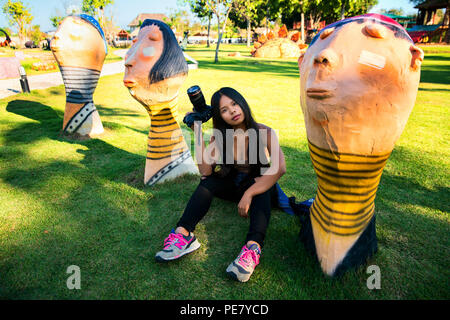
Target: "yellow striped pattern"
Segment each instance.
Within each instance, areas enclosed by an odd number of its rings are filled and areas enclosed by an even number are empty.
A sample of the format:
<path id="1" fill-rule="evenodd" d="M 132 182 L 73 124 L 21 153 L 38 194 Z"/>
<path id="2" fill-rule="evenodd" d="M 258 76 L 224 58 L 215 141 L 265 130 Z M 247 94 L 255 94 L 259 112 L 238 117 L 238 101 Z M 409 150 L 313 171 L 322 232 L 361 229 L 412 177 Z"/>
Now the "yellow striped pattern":
<path id="1" fill-rule="evenodd" d="M 188 150 L 180 128 L 174 117 L 173 112 L 171 108 L 167 108 L 158 110 L 158 113 L 150 113 L 151 123 L 148 139 L 147 159 L 154 160 L 160 160 L 180 155 Z"/>
<path id="2" fill-rule="evenodd" d="M 380 155 L 372 155 L 368 156 L 334 152 L 317 147 L 308 141 L 313 166 L 318 178 L 318 191 L 310 211 L 313 218 L 320 227 L 326 232 L 341 236 L 350 236 L 359 234 L 363 231 L 373 216 L 374 212 L 374 201 L 383 169 L 391 153 Z"/>

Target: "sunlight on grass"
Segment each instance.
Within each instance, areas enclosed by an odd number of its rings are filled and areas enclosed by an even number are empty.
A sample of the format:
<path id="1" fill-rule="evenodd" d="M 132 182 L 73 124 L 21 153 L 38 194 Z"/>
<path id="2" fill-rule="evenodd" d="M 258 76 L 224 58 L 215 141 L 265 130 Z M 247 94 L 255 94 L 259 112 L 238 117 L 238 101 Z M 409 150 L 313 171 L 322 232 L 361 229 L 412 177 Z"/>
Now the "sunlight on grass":
<path id="1" fill-rule="evenodd" d="M 94 100 L 105 128 L 105 134 L 96 139 L 81 141 L 70 140 L 60 135 L 65 105 L 64 85 L 9 97 L 0 102 L 0 297 L 17 299 L 368 299 L 448 299 L 450 206 L 449 201 L 449 151 L 450 51 L 448 47 L 427 47 L 416 104 L 406 126 L 384 170 L 375 202 L 379 252 L 367 262 L 380 266 L 382 273 L 382 290 L 371 291 L 366 288 L 367 273 L 364 267 L 347 273 L 340 279 L 330 279 L 323 274 L 317 262 L 307 253 L 298 239 L 299 221 L 279 210 L 273 210 L 261 261 L 251 280 L 243 286 L 227 279 L 225 268 L 239 254 L 249 223 L 238 216 L 235 204 L 215 198 L 208 214 L 197 227 L 196 234 L 202 246 L 197 252 L 171 264 L 154 263 L 154 255 L 161 247 L 164 239 L 177 222 L 198 182 L 198 176 L 188 175 L 151 187 L 144 186 L 143 180 L 148 131 L 151 120 L 144 108 L 131 97 L 122 82 L 123 74 L 102 77 L 94 94 Z M 247 100 L 257 121 L 272 127 L 277 132 L 287 163 L 287 172 L 279 182 L 288 195 L 303 201 L 315 195 L 317 184 L 308 151 L 304 122 L 299 103 L 299 78 L 296 60 L 254 59 L 245 45 L 221 45 L 220 63 L 214 64 L 214 47 L 189 46 L 187 52 L 199 62 L 199 69 L 191 71 L 180 91 L 178 121 L 186 134 L 191 134 L 182 121 L 184 114 L 193 108 L 185 91 L 192 85 L 200 85 L 208 104 L 213 93 L 222 86 L 230 86 L 242 93 Z M 67 290 L 65 269 L 72 264 L 80 266 L 82 273 L 82 290 Z M 239 59 L 227 55 L 234 51 L 242 52 Z M 209 121 L 205 126 L 206 133 L 212 127 Z"/>

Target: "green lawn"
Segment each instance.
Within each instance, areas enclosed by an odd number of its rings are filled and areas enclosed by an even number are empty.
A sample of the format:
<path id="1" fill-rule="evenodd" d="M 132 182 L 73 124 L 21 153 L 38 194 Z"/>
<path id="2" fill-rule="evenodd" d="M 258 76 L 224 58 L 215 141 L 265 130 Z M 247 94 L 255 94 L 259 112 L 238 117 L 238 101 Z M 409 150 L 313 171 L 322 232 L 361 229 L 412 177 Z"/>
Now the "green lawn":
<path id="1" fill-rule="evenodd" d="M 123 85 L 121 74 L 101 78 L 94 97 L 106 131 L 102 137 L 86 141 L 71 141 L 60 136 L 65 102 L 64 86 L 22 94 L 0 100 L 0 298 L 25 299 L 450 299 L 450 262 L 449 125 L 450 74 L 450 50 L 426 54 L 416 105 L 384 171 L 376 198 L 377 230 L 380 251 L 367 263 L 378 265 L 381 271 L 381 290 L 368 290 L 366 266 L 335 279 L 328 278 L 298 240 L 299 220 L 274 208 L 260 264 L 247 284 L 236 283 L 227 277 L 225 269 L 240 251 L 248 226 L 248 220 L 239 217 L 235 204 L 215 199 L 209 213 L 195 231 L 202 246 L 197 252 L 171 264 L 157 264 L 153 255 L 161 248 L 164 239 L 178 220 L 200 178 L 189 175 L 154 187 L 144 187 L 143 180 L 149 118 L 143 107 L 133 100 Z M 303 117 L 299 104 L 299 79 L 296 61 L 254 59 L 249 57 L 249 49 L 244 46 L 222 45 L 219 65 L 213 63 L 214 47 L 189 47 L 187 52 L 200 62 L 200 69 L 191 71 L 181 91 L 178 121 L 192 107 L 185 92 L 190 85 L 200 84 L 207 101 L 220 86 L 231 86 L 243 93 L 252 108 L 257 120 L 277 130 L 288 168 L 280 183 L 287 194 L 301 200 L 315 196 L 317 182 L 309 157 Z M 81 268 L 81 290 L 68 290 L 66 268 L 75 264 Z M 241 51 L 242 58 L 227 57 L 233 51 Z"/>

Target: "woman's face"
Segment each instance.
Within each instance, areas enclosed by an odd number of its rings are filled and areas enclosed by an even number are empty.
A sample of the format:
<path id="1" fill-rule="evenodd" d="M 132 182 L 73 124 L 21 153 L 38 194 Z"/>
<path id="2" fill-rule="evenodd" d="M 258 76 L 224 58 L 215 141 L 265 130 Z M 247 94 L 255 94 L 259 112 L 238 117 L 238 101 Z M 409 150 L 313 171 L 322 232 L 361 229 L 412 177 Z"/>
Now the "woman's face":
<path id="1" fill-rule="evenodd" d="M 222 118 L 225 122 L 233 127 L 239 126 L 244 123 L 245 117 L 244 113 L 240 105 L 230 98 L 222 94 L 219 104 L 219 111 Z"/>

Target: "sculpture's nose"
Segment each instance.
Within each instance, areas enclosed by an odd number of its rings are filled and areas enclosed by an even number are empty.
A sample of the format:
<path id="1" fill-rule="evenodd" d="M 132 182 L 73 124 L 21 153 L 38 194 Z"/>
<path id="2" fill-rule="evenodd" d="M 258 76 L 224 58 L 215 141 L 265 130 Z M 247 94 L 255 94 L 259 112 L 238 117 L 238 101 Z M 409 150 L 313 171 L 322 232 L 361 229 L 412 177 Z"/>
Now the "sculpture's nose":
<path id="1" fill-rule="evenodd" d="M 328 48 L 319 52 L 314 58 L 314 65 L 318 67 L 326 67 L 332 69 L 333 69 L 337 66 L 338 62 L 338 57 L 336 53 L 332 50 Z"/>
<path id="2" fill-rule="evenodd" d="M 138 49 L 136 45 L 133 45 L 128 51 L 125 56 L 125 67 L 129 68 L 134 66 L 136 62 L 136 55 L 137 49 Z"/>
<path id="3" fill-rule="evenodd" d="M 133 58 L 128 56 L 125 56 L 125 67 L 129 67 L 127 68 L 134 66 L 135 62 Z"/>

